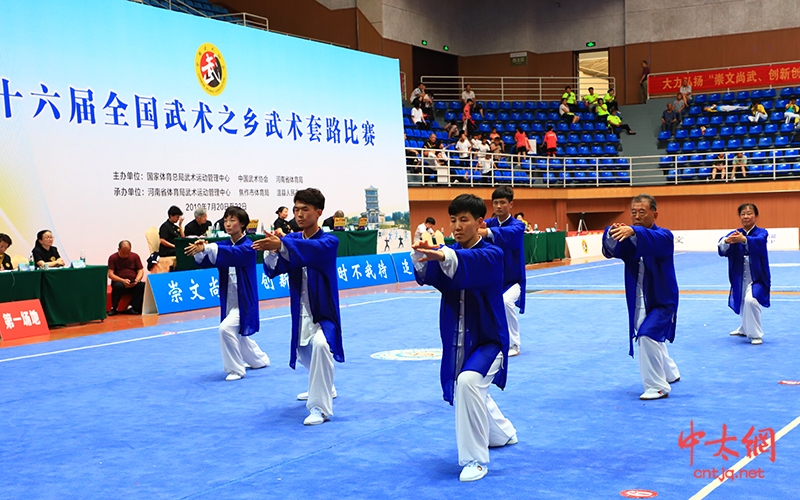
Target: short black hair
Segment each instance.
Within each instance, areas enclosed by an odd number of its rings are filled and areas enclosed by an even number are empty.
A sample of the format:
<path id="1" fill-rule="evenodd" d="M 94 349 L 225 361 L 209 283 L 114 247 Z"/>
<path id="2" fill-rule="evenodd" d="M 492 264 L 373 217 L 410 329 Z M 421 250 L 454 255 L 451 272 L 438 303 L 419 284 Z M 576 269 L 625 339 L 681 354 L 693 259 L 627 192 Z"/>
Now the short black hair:
<path id="1" fill-rule="evenodd" d="M 0 233 L 0 242 L 4 242 L 8 244 L 8 246 L 11 246 L 12 245 L 12 241 L 10 237 L 6 234 L 4 233 Z"/>
<path id="2" fill-rule="evenodd" d="M 594 90 L 594 87 L 589 87 L 588 90 Z"/>
<path id="3" fill-rule="evenodd" d="M 752 203 L 743 203 L 738 207 L 737 214 L 741 214 L 742 210 L 743 210 L 748 207 L 752 209 L 754 214 L 757 216 L 759 215 L 758 209 L 756 205 Z"/>
<path id="4" fill-rule="evenodd" d="M 288 208 L 284 206 L 280 206 L 275 213 L 279 215 L 284 209 L 286 209 Z"/>
<path id="5" fill-rule="evenodd" d="M 427 217 L 425 221 L 426 224 L 430 224 L 435 225 L 436 223 L 434 218 L 432 217 Z"/>
<path id="6" fill-rule="evenodd" d="M 168 210 L 168 216 L 171 217 L 176 215 L 180 216 L 184 215 L 183 214 L 182 210 L 178 207 L 173 205 Z"/>
<path id="7" fill-rule="evenodd" d="M 553 130 L 553 126 L 552 125 L 548 125 L 547 127 L 547 131 L 551 131 Z"/>
<path id="8" fill-rule="evenodd" d="M 448 208 L 449 215 L 454 216 L 466 212 L 472 215 L 476 219 L 485 217 L 487 209 L 484 201 L 480 198 L 472 194 L 461 194 L 454 199 L 450 204 Z"/>
<path id="9" fill-rule="evenodd" d="M 499 186 L 493 191 L 492 196 L 492 200 L 501 199 L 505 199 L 512 202 L 514 198 L 514 193 L 512 188 L 508 186 Z"/>
<path id="10" fill-rule="evenodd" d="M 223 221 L 229 217 L 234 217 L 238 219 L 244 230 L 250 222 L 249 216 L 244 209 L 238 206 L 229 206 L 226 210 L 223 216 Z"/>
<path id="11" fill-rule="evenodd" d="M 651 211 L 657 211 L 657 203 L 654 197 L 648 194 L 639 194 L 632 199 L 631 204 L 638 202 L 640 203 L 644 201 L 648 201 Z"/>
<path id="12" fill-rule="evenodd" d="M 52 232 L 48 229 L 46 229 L 39 231 L 37 234 L 37 241 L 41 241 L 45 233 L 50 232 Z"/>
<path id="13" fill-rule="evenodd" d="M 323 210 L 325 206 L 325 197 L 317 188 L 307 188 L 306 189 L 300 190 L 295 193 L 294 200 L 295 203 L 299 201 L 318 209 Z"/>
<path id="14" fill-rule="evenodd" d="M 515 218 L 521 217 L 520 216 L 524 218 L 525 217 L 523 212 L 519 212 L 514 215 L 514 219 Z"/>

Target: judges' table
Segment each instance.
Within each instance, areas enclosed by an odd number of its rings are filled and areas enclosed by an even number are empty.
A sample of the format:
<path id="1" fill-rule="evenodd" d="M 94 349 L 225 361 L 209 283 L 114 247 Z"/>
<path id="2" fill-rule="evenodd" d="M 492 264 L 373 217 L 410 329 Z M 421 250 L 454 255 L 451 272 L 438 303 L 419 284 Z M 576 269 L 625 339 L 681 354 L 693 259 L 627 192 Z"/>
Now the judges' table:
<path id="1" fill-rule="evenodd" d="M 184 253 L 187 246 L 197 240 L 193 238 L 175 238 L 176 254 L 176 269 L 180 271 L 198 269 L 193 257 L 188 256 Z M 208 242 L 216 242 L 230 239 L 227 235 L 222 237 L 202 238 Z M 265 236 L 258 234 L 251 234 L 246 236 L 252 241 L 255 241 L 263 238 Z M 257 252 L 257 264 L 261 264 L 263 260 L 263 252 Z"/>
<path id="2" fill-rule="evenodd" d="M 537 233 L 526 233 L 524 236 L 524 251 L 526 264 L 540 263 L 565 258 L 566 232 L 541 232 Z M 445 244 L 450 245 L 456 241 L 451 238 L 445 238 Z"/>
<path id="3" fill-rule="evenodd" d="M 87 266 L 81 269 L 56 269 L 18 272 L 0 273 L 0 302 L 33 299 L 40 299 L 49 327 L 106 319 L 107 266 Z"/>
<path id="4" fill-rule="evenodd" d="M 365 230 L 363 231 L 336 231 L 330 232 L 339 239 L 339 244 L 337 257 L 345 257 L 363 255 L 372 255 L 377 253 L 378 230 Z"/>

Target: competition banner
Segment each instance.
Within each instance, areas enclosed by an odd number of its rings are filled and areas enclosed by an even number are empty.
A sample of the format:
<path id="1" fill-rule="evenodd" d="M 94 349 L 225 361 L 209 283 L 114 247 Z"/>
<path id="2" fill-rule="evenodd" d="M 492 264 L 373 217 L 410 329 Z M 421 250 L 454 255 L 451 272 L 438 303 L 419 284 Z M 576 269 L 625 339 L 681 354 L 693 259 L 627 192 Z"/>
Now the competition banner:
<path id="1" fill-rule="evenodd" d="M 292 207 L 294 192 L 305 187 L 319 187 L 327 198 L 323 219 L 342 209 L 350 225 L 366 216 L 372 227 L 400 227 L 394 222 L 408 212 L 397 60 L 121 0 L 83 0 L 79 2 L 29 0 L 5 4 L 0 19 L 0 230 L 15 241 L 8 253 L 29 256 L 38 230 L 51 229 L 63 258 L 68 261 L 84 251 L 88 262 L 104 263 L 123 238 L 132 242 L 135 253 L 149 254 L 144 232 L 165 222 L 170 205 L 179 206 L 188 224 L 196 208 L 205 208 L 212 223 L 221 218 L 226 206 L 239 205 L 268 229 L 281 206 Z"/>
<path id="2" fill-rule="evenodd" d="M 691 85 L 694 94 L 763 87 L 777 87 L 794 86 L 800 84 L 800 62 L 792 62 L 718 69 L 703 71 L 697 71 L 651 74 L 648 78 L 648 91 L 650 96 L 673 96 L 679 91 L 682 81 L 685 77 Z"/>

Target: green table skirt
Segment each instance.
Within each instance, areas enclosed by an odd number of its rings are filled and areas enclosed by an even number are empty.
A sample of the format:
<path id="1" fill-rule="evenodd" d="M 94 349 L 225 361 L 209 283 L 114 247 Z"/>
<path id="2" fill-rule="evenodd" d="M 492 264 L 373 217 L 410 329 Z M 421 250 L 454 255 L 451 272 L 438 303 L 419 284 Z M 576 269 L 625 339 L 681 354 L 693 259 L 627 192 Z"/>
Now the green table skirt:
<path id="1" fill-rule="evenodd" d="M 197 240 L 194 238 L 175 238 L 176 254 L 176 270 L 180 271 L 198 269 L 193 257 L 188 256 L 184 253 L 187 246 Z M 202 238 L 208 242 L 216 242 L 229 239 L 228 235 L 222 237 Z M 258 234 L 251 234 L 247 236 L 252 242 L 263 238 L 265 236 Z M 257 252 L 257 264 L 261 264 L 263 261 L 263 252 Z"/>
<path id="2" fill-rule="evenodd" d="M 40 299 L 48 323 L 51 327 L 106 319 L 107 274 L 108 266 L 88 266 L 82 269 L 56 269 L 20 272 L 0 273 L 0 302 Z"/>
<path id="3" fill-rule="evenodd" d="M 363 231 L 334 231 L 330 233 L 339 238 L 339 245 L 337 255 L 339 257 L 344 257 L 362 255 L 372 255 L 377 253 L 378 230 L 365 230 Z"/>
<path id="4" fill-rule="evenodd" d="M 524 246 L 525 260 L 526 264 L 546 262 L 565 258 L 566 232 L 541 232 L 539 233 L 526 233 L 524 236 Z M 456 241 L 451 238 L 445 238 L 445 245 L 452 245 Z"/>

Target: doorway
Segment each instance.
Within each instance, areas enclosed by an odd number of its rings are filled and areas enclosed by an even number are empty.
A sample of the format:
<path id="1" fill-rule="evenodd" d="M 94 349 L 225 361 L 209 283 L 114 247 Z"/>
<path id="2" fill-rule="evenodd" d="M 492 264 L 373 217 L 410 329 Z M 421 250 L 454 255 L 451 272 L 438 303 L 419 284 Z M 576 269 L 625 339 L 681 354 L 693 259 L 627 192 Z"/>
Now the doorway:
<path id="1" fill-rule="evenodd" d="M 579 88 L 578 95 L 581 96 L 588 95 L 588 87 L 594 87 L 595 93 L 603 96 L 608 89 L 609 63 L 609 50 L 603 50 L 577 53 L 577 60 Z"/>

